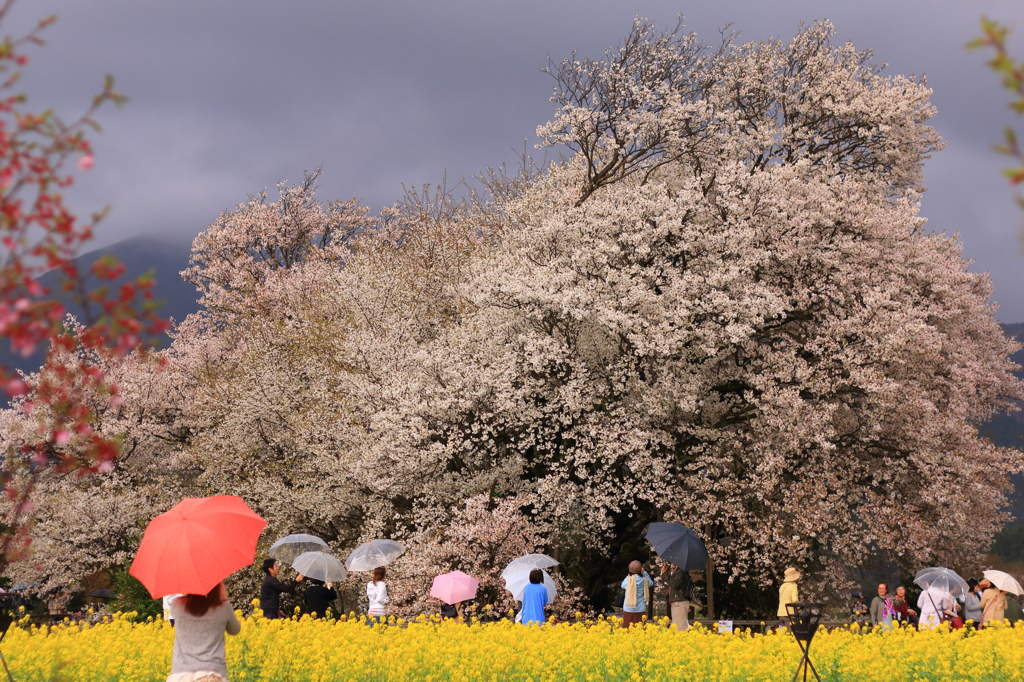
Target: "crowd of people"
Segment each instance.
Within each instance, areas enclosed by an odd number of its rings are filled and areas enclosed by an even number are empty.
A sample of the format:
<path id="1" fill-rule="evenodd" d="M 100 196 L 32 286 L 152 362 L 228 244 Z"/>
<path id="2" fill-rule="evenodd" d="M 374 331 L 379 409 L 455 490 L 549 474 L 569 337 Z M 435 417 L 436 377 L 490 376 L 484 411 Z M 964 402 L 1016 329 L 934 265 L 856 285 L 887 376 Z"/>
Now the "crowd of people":
<path id="1" fill-rule="evenodd" d="M 880 582 L 877 586 L 877 593 L 868 606 L 861 592 L 854 592 L 852 596 L 854 600 L 850 607 L 851 620 L 857 623 L 888 628 L 898 625 L 930 629 L 948 621 L 953 628 L 963 627 L 969 623 L 980 629 L 991 623 L 1006 621 L 1013 623 L 1024 619 L 1024 614 L 1018 596 L 1000 589 L 986 578 L 979 579 L 971 578 L 967 582 L 968 589 L 959 600 L 948 591 L 930 583 L 921 592 L 916 603 L 917 609 L 912 608 L 905 587 L 899 584 L 892 592 L 888 583 Z M 799 602 L 797 583 L 802 576 L 795 568 L 788 568 L 780 590 L 778 615 L 781 622 L 786 622 L 786 604 Z"/>
<path id="2" fill-rule="evenodd" d="M 890 627 L 896 624 L 932 628 L 947 620 L 957 628 L 969 622 L 981 627 L 992 621 L 1024 620 L 1024 614 L 1017 596 L 998 589 L 988 580 L 971 578 L 968 582 L 969 591 L 958 601 L 947 591 L 934 586 L 922 590 L 915 605 L 908 599 L 906 586 L 899 585 L 893 591 L 885 581 L 878 584 L 877 593 L 868 605 L 861 592 L 854 592 L 850 609 L 852 622 Z M 295 592 L 304 580 L 308 585 L 304 591 L 304 613 L 321 619 L 339 596 L 331 584 L 301 575 L 286 583 L 277 577 L 280 568 L 275 559 L 266 559 L 263 565 L 264 576 L 260 592 L 260 608 L 266 618 L 286 618 L 280 606 L 281 595 Z M 655 583 L 640 561 L 632 561 L 620 586 L 621 591 L 614 605 L 622 610 L 622 627 L 628 627 L 642 621 L 651 603 Z M 689 573 L 671 564 L 662 567 L 663 582 L 666 587 L 671 624 L 682 632 L 690 627 L 690 609 L 695 606 L 694 589 Z M 544 572 L 534 568 L 523 594 L 516 622 L 535 625 L 546 621 L 545 608 L 550 605 L 549 595 L 543 583 Z M 366 585 L 367 619 L 372 625 L 385 619 L 389 602 L 385 567 L 377 567 Z M 803 575 L 797 568 L 785 568 L 779 591 L 778 622 L 784 626 L 790 621 L 785 604 L 800 602 L 798 584 Z M 463 603 L 441 605 L 440 614 L 443 619 L 463 619 Z"/>
<path id="3" fill-rule="evenodd" d="M 868 605 L 861 593 L 855 593 L 850 615 L 854 621 L 881 627 L 913 626 L 933 629 L 946 620 L 955 628 L 970 622 L 980 629 L 995 621 L 1024 619 L 1024 613 L 1016 596 L 998 588 L 987 579 L 972 579 L 967 582 L 969 589 L 960 601 L 935 585 L 925 585 L 913 609 L 904 586 L 898 586 L 891 592 L 888 583 L 878 583 L 876 594 Z M 220 583 L 206 595 L 173 595 L 166 603 L 168 616 L 176 629 L 171 673 L 167 682 L 224 682 L 228 679 L 224 651 L 225 634 L 236 635 L 241 626 L 230 605 L 224 584 Z M 302 582 L 308 583 L 304 593 L 305 613 L 322 619 L 338 595 L 331 584 L 298 574 L 294 580 L 283 581 L 278 578 L 280 567 L 273 558 L 263 562 L 264 575 L 260 592 L 260 607 L 266 619 L 286 618 L 280 603 L 281 595 L 295 592 Z M 616 605 L 622 608 L 622 627 L 627 628 L 642 622 L 652 599 L 655 583 L 640 561 L 632 561 L 620 586 L 621 592 Z M 670 564 L 663 568 L 662 573 L 667 590 L 672 626 L 681 631 L 689 629 L 689 610 L 694 602 L 694 587 L 688 572 Z M 551 604 L 542 569 L 533 569 L 522 595 L 521 608 L 515 620 L 527 626 L 546 622 L 545 608 Z M 377 567 L 366 584 L 367 624 L 374 625 L 386 619 L 389 601 L 385 567 Z M 800 571 L 792 567 L 785 569 L 779 591 L 778 618 L 781 627 L 790 624 L 786 605 L 799 602 Z M 441 617 L 462 620 L 462 603 L 442 605 Z"/>

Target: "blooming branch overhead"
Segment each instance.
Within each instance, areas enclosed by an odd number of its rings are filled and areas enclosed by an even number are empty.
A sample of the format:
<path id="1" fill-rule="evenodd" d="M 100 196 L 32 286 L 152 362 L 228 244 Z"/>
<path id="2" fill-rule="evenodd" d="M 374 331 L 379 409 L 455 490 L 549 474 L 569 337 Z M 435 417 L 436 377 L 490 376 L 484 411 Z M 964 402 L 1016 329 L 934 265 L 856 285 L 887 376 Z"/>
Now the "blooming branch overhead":
<path id="1" fill-rule="evenodd" d="M 34 486 L 43 470 L 90 472 L 109 470 L 118 451 L 117 439 L 101 436 L 95 427 L 97 414 L 85 400 L 84 394 L 100 395 L 113 404 L 121 400 L 118 390 L 86 356 L 121 355 L 138 347 L 144 334 L 159 333 L 167 326 L 156 316 L 151 298 L 152 278 L 147 276 L 113 290 L 109 285 L 123 273 L 123 267 L 109 259 L 96 262 L 91 271 L 104 285 L 86 292 L 73 258 L 90 238 L 102 212 L 84 224 L 65 206 L 61 191 L 73 183 L 73 175 L 65 166 L 76 159 L 80 170 L 92 169 L 94 158 L 86 132 L 98 128 L 93 116 L 103 104 L 124 102 L 110 78 L 82 116 L 68 124 L 51 111 L 36 113 L 27 109 L 27 97 L 13 91 L 28 60 L 25 47 L 42 44 L 41 33 L 55 18 L 49 17 L 21 39 L 5 38 L 0 45 L 0 182 L 0 241 L 4 245 L 0 266 L 0 341 L 24 356 L 49 343 L 53 349 L 45 370 L 29 380 L 0 366 L 0 384 L 9 396 L 32 396 L 19 403 L 22 412 L 34 416 L 32 433 L 8 445 L 0 477 L 7 503 L 0 521 L 0 568 L 19 553 L 28 540 L 26 522 Z M 40 275 L 55 268 L 65 275 L 65 295 L 77 298 L 87 313 L 87 325 L 74 334 L 63 333 L 64 304 L 37 282 Z M 55 361 L 77 346 L 84 350 L 71 364 Z M 0 5 L 1 23 L 15 2 L 8 0 Z"/>

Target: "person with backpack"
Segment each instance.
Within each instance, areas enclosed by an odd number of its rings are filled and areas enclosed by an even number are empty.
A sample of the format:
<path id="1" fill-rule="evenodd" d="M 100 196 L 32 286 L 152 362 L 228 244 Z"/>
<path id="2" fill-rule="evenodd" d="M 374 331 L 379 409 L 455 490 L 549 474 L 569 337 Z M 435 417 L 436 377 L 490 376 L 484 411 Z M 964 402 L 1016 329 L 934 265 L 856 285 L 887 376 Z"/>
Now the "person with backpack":
<path id="1" fill-rule="evenodd" d="M 918 624 L 918 629 L 933 629 L 939 626 L 954 607 L 959 608 L 948 592 L 938 587 L 926 582 L 925 589 L 921 592 L 917 604 L 920 610 L 920 616 Z"/>
<path id="2" fill-rule="evenodd" d="M 668 585 L 671 622 L 679 632 L 689 629 L 689 622 L 688 618 L 690 605 L 692 599 L 693 587 L 688 571 L 680 570 L 676 564 L 670 564 L 663 567 L 663 572 L 666 576 L 666 581 Z"/>

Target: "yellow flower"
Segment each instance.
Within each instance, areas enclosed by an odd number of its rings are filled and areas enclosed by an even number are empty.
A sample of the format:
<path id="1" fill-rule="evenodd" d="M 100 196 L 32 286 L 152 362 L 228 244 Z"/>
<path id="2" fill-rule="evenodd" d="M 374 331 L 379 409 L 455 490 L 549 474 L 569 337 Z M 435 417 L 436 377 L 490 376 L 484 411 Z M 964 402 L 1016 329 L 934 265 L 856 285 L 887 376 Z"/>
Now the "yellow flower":
<path id="1" fill-rule="evenodd" d="M 226 654 L 231 680 L 317 682 L 364 680 L 462 682 L 662 681 L 789 682 L 801 654 L 791 634 L 773 631 L 762 634 L 745 629 L 725 637 L 698 625 L 683 633 L 670 628 L 665 618 L 626 630 L 616 617 L 530 627 L 506 621 L 482 624 L 476 618 L 468 625 L 422 616 L 407 622 L 391 617 L 388 624 L 370 628 L 354 613 L 336 620 L 244 618 L 240 635 L 226 638 Z M 1002 624 L 983 630 L 954 630 L 944 627 L 929 631 L 846 628 L 820 632 L 815 639 L 811 658 L 826 679 L 846 681 L 953 682 L 967 678 L 997 682 L 1024 682 L 1024 629 Z M 41 629 L 24 618 L 4 637 L 3 650 L 16 681 L 41 682 L 58 679 L 86 682 L 163 682 L 168 674 L 175 630 L 161 620 L 139 622 L 119 613 L 105 623 L 91 625 L 68 622 Z"/>

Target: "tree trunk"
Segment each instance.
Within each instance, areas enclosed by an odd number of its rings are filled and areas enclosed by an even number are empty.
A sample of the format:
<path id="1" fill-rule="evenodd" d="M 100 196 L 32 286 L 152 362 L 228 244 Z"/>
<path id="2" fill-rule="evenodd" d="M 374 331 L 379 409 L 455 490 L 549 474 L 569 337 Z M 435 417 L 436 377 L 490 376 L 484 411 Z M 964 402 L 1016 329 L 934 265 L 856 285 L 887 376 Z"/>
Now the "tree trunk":
<path id="1" fill-rule="evenodd" d="M 706 596 L 708 619 L 714 620 L 715 616 L 714 605 L 714 588 L 713 584 L 714 568 L 714 562 L 710 555 L 706 567 L 706 581 L 707 591 Z"/>

